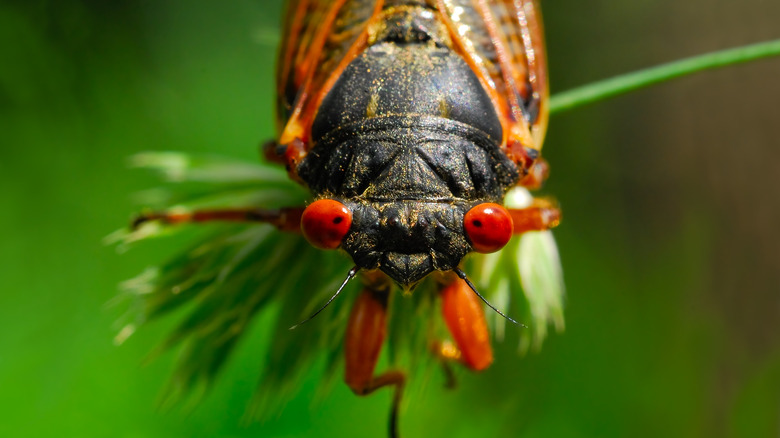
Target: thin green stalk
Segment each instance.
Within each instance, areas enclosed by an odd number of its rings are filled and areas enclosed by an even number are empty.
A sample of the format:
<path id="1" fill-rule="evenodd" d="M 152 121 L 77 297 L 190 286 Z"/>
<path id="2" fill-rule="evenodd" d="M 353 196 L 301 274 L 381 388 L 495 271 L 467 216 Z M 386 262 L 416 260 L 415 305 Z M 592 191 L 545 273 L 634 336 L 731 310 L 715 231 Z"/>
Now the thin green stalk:
<path id="1" fill-rule="evenodd" d="M 767 57 L 780 55 L 780 39 L 766 42 L 725 50 L 684 59 L 603 80 L 556 94 L 551 98 L 550 105 L 551 114 L 562 112 L 658 83 L 682 76 L 702 71 L 751 61 Z"/>

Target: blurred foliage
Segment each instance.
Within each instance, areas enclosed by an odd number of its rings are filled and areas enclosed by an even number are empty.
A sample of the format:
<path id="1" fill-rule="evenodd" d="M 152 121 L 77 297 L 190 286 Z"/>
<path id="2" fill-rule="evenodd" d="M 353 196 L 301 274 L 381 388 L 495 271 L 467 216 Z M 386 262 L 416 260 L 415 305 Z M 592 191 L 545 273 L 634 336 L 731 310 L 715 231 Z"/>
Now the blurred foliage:
<path id="1" fill-rule="evenodd" d="M 114 297 L 117 283 L 221 230 L 181 230 L 164 239 L 150 240 L 119 256 L 99 242 L 111 230 L 127 222 L 137 202 L 126 195 L 157 184 L 153 177 L 126 169 L 126 157 L 148 150 L 171 150 L 256 160 L 256 143 L 273 135 L 273 47 L 268 44 L 281 12 L 278 1 L 182 2 L 12 0 L 0 4 L 0 178 L 3 194 L 0 314 L 4 328 L 0 333 L 0 435 L 104 437 L 370 436 L 385 429 L 389 393 L 356 399 L 342 384 L 322 384 L 325 359 L 302 370 L 302 385 L 281 413 L 261 423 L 239 424 L 278 330 L 305 312 L 300 307 L 284 310 L 276 303 L 258 315 L 223 367 L 219 383 L 197 408 L 160 414 L 155 400 L 181 355 L 196 354 L 185 345 L 140 368 L 140 358 L 183 323 L 197 305 L 188 305 L 139 331 L 118 348 L 112 345 L 123 306 L 104 306 Z M 404 435 L 448 436 L 777 437 L 780 314 L 776 249 L 780 242 L 780 185 L 777 180 L 779 126 L 776 120 L 779 62 L 774 59 L 691 77 L 553 118 L 544 153 L 554 169 L 545 191 L 561 200 L 566 220 L 556 232 L 567 281 L 566 335 L 548 337 L 542 353 L 516 357 L 521 331 L 507 328 L 493 366 L 483 374 L 460 373 L 457 392 L 444 393 L 437 371 L 407 397 L 400 425 Z M 566 1 L 544 3 L 553 91 L 693 55 L 777 38 L 778 2 L 709 0 L 637 2 Z M 174 193 L 146 192 L 150 206 L 181 202 Z M 247 238 L 258 230 L 233 228 Z M 328 312 L 346 311 L 347 299 Z M 318 395 L 322 386 L 333 388 L 329 396 Z M 415 314 L 399 312 L 415 324 Z"/>
<path id="2" fill-rule="evenodd" d="M 121 344 L 140 326 L 186 306 L 194 306 L 158 351 L 185 344 L 165 400 L 175 401 L 195 390 L 209 388 L 258 313 L 275 304 L 280 309 L 274 329 L 268 335 L 272 342 L 264 366 L 252 415 L 263 417 L 278 411 L 295 392 L 305 371 L 324 361 L 323 380 L 332 382 L 333 372 L 340 370 L 341 346 L 349 311 L 344 295 L 320 315 L 295 331 L 288 330 L 294 322 L 304 320 L 331 296 L 350 267 L 348 256 L 316 250 L 298 235 L 280 233 L 268 225 L 222 225 L 183 254 L 124 283 L 123 288 L 132 308 L 116 339 Z M 170 185 L 144 193 L 139 202 L 174 211 L 190 211 L 200 208 L 241 208 L 304 205 L 305 198 L 302 189 L 273 167 L 241 161 L 168 152 L 135 155 L 130 162 L 135 166 L 156 170 Z M 532 342 L 538 350 L 546 334 L 548 321 L 563 329 L 563 288 L 560 261 L 551 231 L 516 236 L 504 251 L 488 256 L 472 255 L 473 279 L 484 287 L 486 298 L 500 302 L 502 309 L 515 309 L 527 326 L 520 336 L 521 351 L 527 351 Z M 429 278 L 409 296 L 391 299 L 386 356 L 391 367 L 409 371 L 412 377 L 429 374 L 426 367 L 437 362 L 429 359 L 431 346 L 446 337 L 436 304 L 435 284 Z M 131 243 L 183 230 L 187 226 L 171 227 L 152 221 L 133 230 L 121 229 L 107 238 L 108 243 L 119 243 L 124 250 Z M 530 205 L 532 198 L 525 189 L 517 188 L 507 195 L 507 204 L 518 209 Z M 494 322 L 494 332 L 503 337 L 505 320 L 496 314 L 489 319 Z"/>

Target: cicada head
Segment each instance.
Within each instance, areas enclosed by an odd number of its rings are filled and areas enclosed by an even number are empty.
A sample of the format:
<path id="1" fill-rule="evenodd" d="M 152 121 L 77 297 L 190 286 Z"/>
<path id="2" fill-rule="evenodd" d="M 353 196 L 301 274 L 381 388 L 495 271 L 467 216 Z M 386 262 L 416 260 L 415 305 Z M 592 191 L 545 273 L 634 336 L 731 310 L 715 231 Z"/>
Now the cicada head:
<path id="1" fill-rule="evenodd" d="M 342 248 L 351 255 L 357 266 L 366 269 L 379 269 L 403 287 L 408 289 L 430 273 L 437 270 L 446 271 L 454 269 L 465 255 L 471 251 L 471 246 L 464 234 L 463 221 L 465 206 L 459 203 L 435 202 L 425 202 L 410 200 L 377 202 L 363 201 L 347 203 L 354 211 L 353 227 L 342 243 Z"/>
<path id="2" fill-rule="evenodd" d="M 501 248 L 480 230 L 482 225 L 489 230 L 498 229 L 489 213 L 499 208 L 506 190 L 518 177 L 517 169 L 501 152 L 495 141 L 481 130 L 457 121 L 436 117 L 413 117 L 398 116 L 376 118 L 346 127 L 322 138 L 318 146 L 310 152 L 298 170 L 319 198 L 306 211 L 333 201 L 339 204 L 333 216 L 325 215 L 326 231 L 308 230 L 304 216 L 304 232 L 312 243 L 321 248 L 339 247 L 348 253 L 359 268 L 366 270 L 379 269 L 407 290 L 433 271 L 448 271 L 457 268 L 463 257 L 471 251 L 490 252 Z M 511 220 L 503 225 L 503 233 L 511 235 Z M 476 207 L 487 204 L 497 208 L 485 210 Z M 348 217 L 350 226 L 344 227 Z"/>
<path id="3" fill-rule="evenodd" d="M 349 254 L 359 269 L 368 270 L 381 270 L 405 289 L 409 289 L 433 271 L 451 271 L 456 269 L 465 255 L 472 251 L 486 253 L 498 251 L 507 244 L 512 235 L 513 225 L 511 216 L 502 206 L 489 202 L 472 205 L 462 202 L 423 202 L 410 200 L 377 202 L 363 200 L 342 202 L 331 199 L 321 199 L 311 204 L 305 211 L 302 218 L 302 227 L 304 234 L 313 245 L 323 249 L 341 248 Z"/>

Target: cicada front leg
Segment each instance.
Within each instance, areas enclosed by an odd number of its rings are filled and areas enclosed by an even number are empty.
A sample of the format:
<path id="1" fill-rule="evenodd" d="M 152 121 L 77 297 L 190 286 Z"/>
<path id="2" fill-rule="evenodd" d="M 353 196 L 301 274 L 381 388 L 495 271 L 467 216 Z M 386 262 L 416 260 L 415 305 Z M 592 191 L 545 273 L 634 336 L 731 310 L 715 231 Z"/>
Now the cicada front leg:
<path id="1" fill-rule="evenodd" d="M 166 212 L 156 212 L 140 215 L 131 222 L 131 229 L 138 229 L 142 224 L 152 221 L 158 221 L 168 224 L 174 225 L 190 223 L 223 222 L 268 223 L 283 231 L 300 232 L 301 217 L 304 210 L 303 206 L 277 209 L 255 209 L 251 208 L 241 209 L 229 209 L 199 210 L 187 212 L 170 211 Z"/>
<path id="2" fill-rule="evenodd" d="M 363 396 L 383 387 L 392 386 L 394 390 L 389 427 L 390 438 L 397 438 L 397 416 L 405 381 L 404 372 L 392 370 L 375 376 L 375 368 L 386 336 L 387 322 L 387 308 L 390 289 L 389 284 L 388 287 L 367 287 L 363 290 L 355 303 L 351 313 L 346 331 L 344 346 L 345 352 L 345 381 L 355 394 Z"/>
<path id="3" fill-rule="evenodd" d="M 443 318 L 454 341 L 455 345 L 443 341 L 439 346 L 438 355 L 446 361 L 459 361 L 472 370 L 479 371 L 486 369 L 493 362 L 493 354 L 486 320 L 482 303 L 464 280 L 458 278 L 443 287 L 440 292 Z"/>
<path id="4" fill-rule="evenodd" d="M 269 141 L 261 146 L 261 153 L 264 158 L 270 162 L 284 165 L 291 179 L 300 183 L 302 182 L 297 173 L 297 167 L 307 154 L 307 150 L 306 143 L 298 138 L 284 144 L 281 144 L 275 141 Z"/>
<path id="5" fill-rule="evenodd" d="M 519 234 L 530 231 L 544 231 L 555 227 L 560 223 L 561 217 L 561 211 L 551 201 L 544 199 L 534 199 L 533 203 L 530 207 L 519 209 L 508 208 L 507 210 L 512 218 L 513 228 L 513 234 Z"/>
<path id="6" fill-rule="evenodd" d="M 530 190 L 536 190 L 542 187 L 542 186 L 549 176 L 549 166 L 547 162 L 544 158 L 538 157 L 530 166 L 525 176 L 521 178 L 518 184 L 519 186 L 524 187 Z"/>

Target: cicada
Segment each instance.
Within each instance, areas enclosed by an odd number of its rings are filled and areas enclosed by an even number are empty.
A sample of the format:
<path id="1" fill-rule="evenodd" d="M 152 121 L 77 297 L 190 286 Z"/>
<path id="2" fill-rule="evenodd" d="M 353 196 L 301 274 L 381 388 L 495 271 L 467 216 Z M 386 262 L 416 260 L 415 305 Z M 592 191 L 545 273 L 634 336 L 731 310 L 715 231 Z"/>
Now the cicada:
<path id="1" fill-rule="evenodd" d="M 376 371 L 376 365 L 385 340 L 389 297 L 398 290 L 410 293 L 425 278 L 434 275 L 444 320 L 455 344 L 438 343 L 435 352 L 443 361 L 455 360 L 476 371 L 485 369 L 494 360 L 481 296 L 462 267 L 467 254 L 499 252 L 515 234 L 549 229 L 559 224 L 560 212 L 552 202 L 540 199 L 525 208 L 504 208 L 506 192 L 515 187 L 539 188 L 549 171 L 540 153 L 548 118 L 548 87 L 539 3 L 533 0 L 291 0 L 287 5 L 277 75 L 278 108 L 278 138 L 263 147 L 266 159 L 286 166 L 289 177 L 310 189 L 311 202 L 305 206 L 152 213 L 139 217 L 135 225 L 154 220 L 169 224 L 212 221 L 234 221 L 272 224 L 284 232 L 301 232 L 315 248 L 345 252 L 355 264 L 331 300 L 354 278 L 359 278 L 364 288 L 352 306 L 344 340 L 346 384 L 357 394 L 366 395 L 387 386 L 395 391 L 390 424 L 391 436 L 396 436 L 398 404 L 407 378 L 403 370 Z"/>

